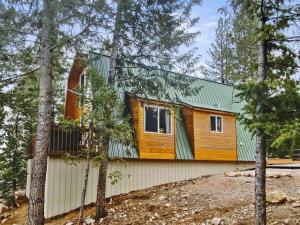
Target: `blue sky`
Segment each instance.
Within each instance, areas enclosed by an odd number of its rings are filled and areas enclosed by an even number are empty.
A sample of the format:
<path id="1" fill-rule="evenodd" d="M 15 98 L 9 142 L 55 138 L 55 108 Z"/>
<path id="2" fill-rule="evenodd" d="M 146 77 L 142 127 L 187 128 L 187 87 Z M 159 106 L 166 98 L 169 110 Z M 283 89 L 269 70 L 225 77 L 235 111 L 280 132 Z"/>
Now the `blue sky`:
<path id="1" fill-rule="evenodd" d="M 215 38 L 215 30 L 217 27 L 218 20 L 220 16 L 220 12 L 219 14 L 217 10 L 227 5 L 228 1 L 226 0 L 202 0 L 202 6 L 194 7 L 192 12 L 193 16 L 201 17 L 199 23 L 194 27 L 193 31 L 200 31 L 201 33 L 196 40 L 195 46 L 198 47 L 198 52 L 201 56 L 201 61 L 198 63 L 201 65 L 205 65 L 207 60 L 209 60 L 209 56 L 207 52 L 209 51 L 210 45 Z M 298 34 L 300 28 L 296 26 L 297 27 L 290 28 L 288 32 L 291 36 Z M 298 49 L 300 48 L 300 43 L 293 43 L 291 47 Z M 294 78 L 300 79 L 300 69 Z M 300 5 L 300 0 L 295 1 Z M 201 74 L 197 74 L 197 76 L 201 76 Z"/>
<path id="2" fill-rule="evenodd" d="M 196 16 L 200 17 L 200 21 L 194 29 L 201 32 L 200 36 L 197 39 L 195 44 L 198 48 L 199 53 L 202 57 L 201 60 L 204 64 L 205 61 L 208 57 L 207 50 L 208 52 L 211 42 L 214 40 L 215 36 L 215 30 L 217 26 L 218 19 L 220 16 L 219 12 L 218 14 L 218 9 L 225 6 L 226 4 L 226 0 L 203 0 L 203 2 L 202 6 L 198 6 L 194 8 L 192 12 L 194 16 Z"/>

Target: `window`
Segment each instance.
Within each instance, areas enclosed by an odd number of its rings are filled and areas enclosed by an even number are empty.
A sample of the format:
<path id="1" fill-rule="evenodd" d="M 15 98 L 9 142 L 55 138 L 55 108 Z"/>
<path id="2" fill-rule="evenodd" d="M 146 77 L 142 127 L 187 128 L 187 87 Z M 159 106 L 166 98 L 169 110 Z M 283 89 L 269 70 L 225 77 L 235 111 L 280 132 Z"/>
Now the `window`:
<path id="1" fill-rule="evenodd" d="M 213 132 L 223 132 L 222 121 L 222 117 L 220 116 L 211 115 L 210 118 L 210 130 Z"/>
<path id="2" fill-rule="evenodd" d="M 80 77 L 80 85 L 83 86 L 84 84 L 85 75 L 83 73 Z"/>
<path id="3" fill-rule="evenodd" d="M 79 107 L 82 107 L 83 105 L 83 98 L 84 86 L 85 78 L 85 74 L 81 74 L 80 76 L 79 83 L 81 95 L 80 96 L 79 103 Z"/>
<path id="4" fill-rule="evenodd" d="M 169 109 L 153 106 L 145 106 L 144 114 L 145 116 L 145 131 L 148 132 L 171 134 L 171 112 Z"/>

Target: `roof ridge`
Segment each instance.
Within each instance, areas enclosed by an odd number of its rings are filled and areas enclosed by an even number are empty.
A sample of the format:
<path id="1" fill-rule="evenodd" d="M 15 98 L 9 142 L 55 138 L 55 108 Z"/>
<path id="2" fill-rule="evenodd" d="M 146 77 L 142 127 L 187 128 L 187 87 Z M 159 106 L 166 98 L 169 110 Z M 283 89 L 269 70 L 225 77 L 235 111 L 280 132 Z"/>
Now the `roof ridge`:
<path id="1" fill-rule="evenodd" d="M 230 87 L 234 88 L 234 85 L 230 84 L 221 83 L 216 81 L 214 81 L 207 79 L 191 75 L 187 74 L 185 74 L 169 70 L 159 68 L 155 66 L 149 66 L 144 64 L 131 61 L 127 60 L 125 60 L 131 63 L 133 63 L 139 65 L 143 67 L 147 67 L 149 68 L 158 70 L 170 73 L 177 75 L 180 75 L 189 77 L 204 81 L 213 83 Z M 110 58 L 110 55 L 104 53 L 94 52 L 96 51 L 91 51 L 90 53 L 99 55 L 104 56 Z"/>

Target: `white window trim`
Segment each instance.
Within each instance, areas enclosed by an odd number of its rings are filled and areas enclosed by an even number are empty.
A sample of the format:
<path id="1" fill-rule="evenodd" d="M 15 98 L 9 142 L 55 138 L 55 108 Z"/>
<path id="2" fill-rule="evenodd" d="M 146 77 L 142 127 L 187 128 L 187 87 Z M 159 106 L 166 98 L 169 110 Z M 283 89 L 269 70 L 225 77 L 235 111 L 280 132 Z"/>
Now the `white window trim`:
<path id="1" fill-rule="evenodd" d="M 209 119 L 209 128 L 210 132 L 215 133 L 222 133 L 224 132 L 223 121 L 223 116 L 214 114 L 210 114 Z M 211 117 L 215 117 L 216 118 L 215 121 L 216 130 L 214 131 L 211 130 Z M 221 119 L 221 129 L 222 127 L 221 131 L 217 131 L 217 117 L 220 117 Z"/>
<path id="2" fill-rule="evenodd" d="M 156 105 L 151 105 L 145 104 L 144 107 L 144 133 L 154 134 L 163 135 L 171 135 L 169 136 L 173 135 L 172 132 L 172 124 L 173 120 L 172 115 L 172 110 L 170 108 L 166 107 L 164 107 Z M 145 108 L 148 107 L 157 108 L 158 110 L 158 117 L 157 124 L 158 130 L 159 131 L 155 132 L 146 131 L 146 115 Z M 159 130 L 159 124 L 160 118 L 159 118 L 160 116 L 159 110 L 161 109 L 166 109 L 170 110 L 171 114 L 170 129 L 171 132 L 169 133 L 160 133 Z"/>

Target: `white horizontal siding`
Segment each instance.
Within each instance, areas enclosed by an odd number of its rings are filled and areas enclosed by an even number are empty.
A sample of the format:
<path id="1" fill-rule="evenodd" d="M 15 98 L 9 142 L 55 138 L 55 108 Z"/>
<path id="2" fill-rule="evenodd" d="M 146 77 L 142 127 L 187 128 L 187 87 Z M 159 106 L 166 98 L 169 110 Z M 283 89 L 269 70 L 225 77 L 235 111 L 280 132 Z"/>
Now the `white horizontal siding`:
<path id="1" fill-rule="evenodd" d="M 254 167 L 254 163 L 244 163 L 214 162 L 192 161 L 180 161 L 176 160 L 172 161 L 147 160 L 127 160 L 123 161 L 110 161 L 108 167 L 108 174 L 116 171 L 120 171 L 122 175 L 122 179 L 113 186 L 108 178 L 106 195 L 108 197 L 161 184 L 189 179 L 196 178 L 201 176 L 218 174 L 230 170 L 241 170 Z M 77 166 L 68 164 L 63 159 L 55 158 L 48 158 L 48 167 L 46 180 L 45 207 L 45 217 L 48 218 L 64 213 L 79 207 L 84 174 L 86 162 L 82 160 Z M 91 165 L 86 200 L 86 204 L 94 202 L 96 198 L 96 191 L 98 171 L 98 167 Z M 29 193 L 31 159 L 28 162 L 28 169 L 27 188 L 26 192 L 28 197 Z"/>

